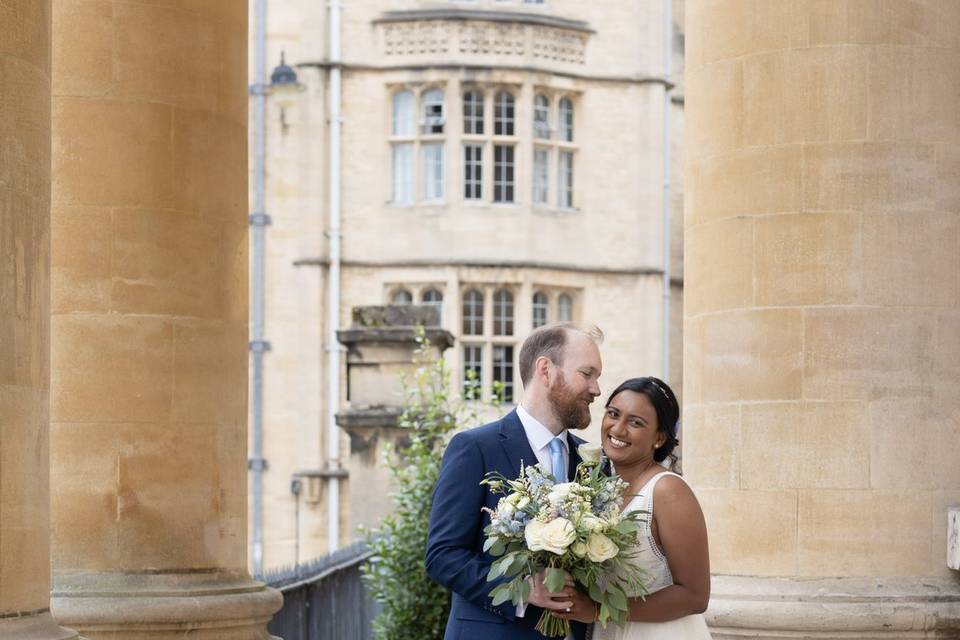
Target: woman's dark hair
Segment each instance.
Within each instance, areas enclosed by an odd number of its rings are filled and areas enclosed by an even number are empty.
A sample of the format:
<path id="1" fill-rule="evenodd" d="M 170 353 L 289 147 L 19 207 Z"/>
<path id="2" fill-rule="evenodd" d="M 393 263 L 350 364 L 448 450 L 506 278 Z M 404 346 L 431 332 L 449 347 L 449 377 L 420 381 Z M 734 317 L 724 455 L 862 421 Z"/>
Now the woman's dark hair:
<path id="1" fill-rule="evenodd" d="M 619 385 L 609 396 L 605 406 L 609 406 L 614 397 L 624 391 L 631 391 L 645 395 L 651 403 L 657 413 L 658 431 L 664 433 L 666 437 L 664 443 L 654 451 L 654 460 L 658 463 L 670 458 L 670 469 L 676 471 L 678 458 L 672 453 L 679 443 L 677 437 L 679 410 L 677 400 L 671 388 L 663 381 L 654 377 L 641 377 L 628 379 Z"/>

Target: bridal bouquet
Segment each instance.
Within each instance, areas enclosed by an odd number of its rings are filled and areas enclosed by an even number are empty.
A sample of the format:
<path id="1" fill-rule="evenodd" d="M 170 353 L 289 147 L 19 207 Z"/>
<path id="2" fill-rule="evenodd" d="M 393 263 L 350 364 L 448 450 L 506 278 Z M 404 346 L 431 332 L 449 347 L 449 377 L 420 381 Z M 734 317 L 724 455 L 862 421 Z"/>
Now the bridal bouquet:
<path id="1" fill-rule="evenodd" d="M 599 606 L 599 620 L 604 627 L 609 619 L 621 625 L 627 621 L 628 596 L 646 595 L 643 569 L 630 561 L 630 550 L 635 546 L 639 522 L 646 515 L 640 512 L 620 513 L 621 499 L 629 485 L 616 476 L 608 476 L 601 472 L 599 448 L 583 444 L 578 450 L 584 461 L 578 466 L 576 481 L 559 483 L 540 465 L 523 467 L 518 478 L 510 480 L 497 473 L 488 474 L 482 482 L 494 493 L 503 494 L 495 510 L 488 510 L 492 522 L 485 528 L 486 539 L 484 550 L 499 558 L 491 565 L 487 580 L 492 581 L 505 577 L 510 579 L 494 588 L 490 593 L 494 606 L 510 600 L 516 605 L 528 599 L 532 585 L 525 577 L 544 571 L 544 584 L 551 593 L 561 593 L 565 584 L 564 571 L 569 572 Z M 545 610 L 536 627 L 546 637 L 565 637 L 570 631 L 570 623 Z"/>

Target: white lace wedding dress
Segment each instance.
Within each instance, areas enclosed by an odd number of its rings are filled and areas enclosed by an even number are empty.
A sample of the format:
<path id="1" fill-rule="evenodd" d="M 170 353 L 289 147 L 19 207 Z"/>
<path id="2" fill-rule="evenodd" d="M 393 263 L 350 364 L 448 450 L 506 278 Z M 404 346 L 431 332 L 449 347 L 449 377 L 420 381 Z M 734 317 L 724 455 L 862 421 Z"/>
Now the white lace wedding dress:
<path id="1" fill-rule="evenodd" d="M 650 524 L 654 510 L 653 497 L 655 484 L 662 478 L 668 475 L 678 475 L 668 472 L 662 472 L 657 474 L 646 483 L 626 507 L 624 511 L 645 510 L 647 515 L 638 535 L 638 544 L 635 554 L 636 561 L 646 570 L 651 580 L 647 588 L 651 594 L 673 584 L 672 576 L 665 557 L 657 545 L 652 534 Z M 622 628 L 613 623 L 608 623 L 606 629 L 595 623 L 592 640 L 710 640 L 711 637 L 702 614 L 696 614 L 666 622 L 651 623 L 645 622 L 629 622 Z"/>

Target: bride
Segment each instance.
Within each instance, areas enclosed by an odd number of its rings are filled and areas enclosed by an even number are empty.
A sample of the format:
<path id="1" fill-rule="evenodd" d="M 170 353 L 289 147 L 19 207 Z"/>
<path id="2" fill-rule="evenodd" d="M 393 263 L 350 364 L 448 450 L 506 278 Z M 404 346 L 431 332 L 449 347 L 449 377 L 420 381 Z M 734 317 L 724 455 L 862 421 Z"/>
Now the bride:
<path id="1" fill-rule="evenodd" d="M 702 511 L 691 489 L 679 475 L 665 469 L 661 463 L 668 459 L 673 468 L 679 410 L 676 398 L 667 384 L 655 377 L 629 379 L 614 390 L 607 402 L 601 429 L 603 449 L 621 478 L 631 485 L 626 495 L 633 496 L 623 507 L 624 511 L 641 510 L 647 513 L 646 522 L 638 536 L 638 544 L 632 556 L 648 573 L 647 596 L 630 600 L 629 621 L 623 628 L 609 622 L 604 630 L 598 623 L 594 628 L 593 640 L 709 640 L 710 636 L 702 612 L 706 609 L 710 592 L 710 580 L 707 535 Z M 570 613 L 558 616 L 589 622 L 596 618 L 595 605 L 578 598 Z"/>

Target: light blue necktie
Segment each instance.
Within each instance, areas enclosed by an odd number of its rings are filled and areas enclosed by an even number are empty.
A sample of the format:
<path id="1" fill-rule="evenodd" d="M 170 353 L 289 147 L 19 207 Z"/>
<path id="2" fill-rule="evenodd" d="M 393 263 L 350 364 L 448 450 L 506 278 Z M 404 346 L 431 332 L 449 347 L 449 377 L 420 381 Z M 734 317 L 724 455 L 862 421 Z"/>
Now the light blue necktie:
<path id="1" fill-rule="evenodd" d="M 564 455 L 565 451 L 562 442 L 560 438 L 554 438 L 549 443 L 551 462 L 554 477 L 558 483 L 566 482 Z"/>

